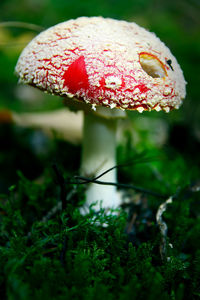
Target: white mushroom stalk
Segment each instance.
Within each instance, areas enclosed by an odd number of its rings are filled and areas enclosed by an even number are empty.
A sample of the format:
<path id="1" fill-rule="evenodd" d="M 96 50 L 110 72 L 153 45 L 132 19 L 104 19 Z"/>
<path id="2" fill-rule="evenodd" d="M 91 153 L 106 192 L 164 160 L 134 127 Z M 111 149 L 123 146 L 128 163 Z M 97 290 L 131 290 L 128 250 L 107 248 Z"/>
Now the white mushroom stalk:
<path id="1" fill-rule="evenodd" d="M 107 169 L 116 165 L 115 156 L 115 129 L 118 116 L 116 110 L 119 114 L 125 110 L 136 110 L 140 112 L 153 110 L 158 111 L 163 110 L 167 112 L 179 108 L 186 93 L 185 88 L 186 83 L 181 69 L 176 59 L 165 45 L 152 33 L 132 22 L 121 21 L 99 17 L 82 17 L 75 20 L 70 20 L 52 27 L 38 35 L 23 51 L 16 66 L 16 72 L 22 82 L 36 87 L 49 93 L 59 95 L 65 98 L 65 105 L 76 104 L 77 109 L 83 109 L 86 115 L 84 129 L 82 162 L 81 169 L 82 174 L 95 177 Z M 90 184 L 87 193 L 86 205 L 97 202 L 96 209 L 100 208 L 100 203 L 102 199 L 102 207 L 117 207 L 120 201 L 117 196 L 116 188 L 111 186 L 102 186 L 95 184 Z M 116 170 L 106 174 L 101 180 L 116 182 Z M 99 116 L 98 108 L 104 108 L 103 115 Z"/>
<path id="2" fill-rule="evenodd" d="M 117 120 L 112 120 L 107 119 L 91 114 L 85 114 L 84 126 L 83 133 L 83 145 L 82 156 L 81 173 L 85 176 L 90 178 L 94 178 L 100 175 L 117 164 L 116 161 L 116 136 Z M 90 205 L 96 202 L 93 208 L 98 211 L 101 206 L 105 208 L 115 208 L 119 207 L 120 202 L 120 198 L 115 186 L 109 185 L 102 185 L 94 183 L 90 183 L 86 191 L 87 206 L 86 211 Z M 116 169 L 114 169 L 99 178 L 100 181 L 116 183 L 117 179 Z"/>

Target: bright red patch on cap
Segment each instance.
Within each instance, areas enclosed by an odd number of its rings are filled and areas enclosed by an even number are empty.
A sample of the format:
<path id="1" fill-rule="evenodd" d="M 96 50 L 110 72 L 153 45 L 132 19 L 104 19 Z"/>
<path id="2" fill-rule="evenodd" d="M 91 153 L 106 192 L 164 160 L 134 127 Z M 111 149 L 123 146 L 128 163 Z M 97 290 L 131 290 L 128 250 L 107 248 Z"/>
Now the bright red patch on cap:
<path id="1" fill-rule="evenodd" d="M 84 57 L 85 56 L 80 56 L 78 59 L 73 62 L 65 72 L 63 76 L 64 82 L 64 87 L 67 86 L 68 88 L 70 93 L 74 94 L 78 91 L 82 89 L 86 90 L 87 89 L 89 88 L 89 84 Z"/>

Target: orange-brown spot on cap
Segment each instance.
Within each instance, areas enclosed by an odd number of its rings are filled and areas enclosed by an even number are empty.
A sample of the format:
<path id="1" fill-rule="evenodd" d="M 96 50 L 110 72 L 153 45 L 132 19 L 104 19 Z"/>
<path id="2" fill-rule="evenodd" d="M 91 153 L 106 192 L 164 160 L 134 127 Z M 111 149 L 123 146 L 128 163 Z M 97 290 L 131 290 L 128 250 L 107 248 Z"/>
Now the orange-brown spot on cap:
<path id="1" fill-rule="evenodd" d="M 167 76 L 166 68 L 165 67 L 163 63 L 154 55 L 150 53 L 145 52 L 141 52 L 139 55 L 139 58 L 142 69 L 150 76 L 154 78 L 163 78 Z"/>
<path id="2" fill-rule="evenodd" d="M 64 87 L 67 86 L 69 91 L 69 92 L 74 94 L 80 90 L 83 89 L 83 90 L 87 90 L 89 87 L 88 75 L 86 70 L 85 59 L 84 61 L 84 56 L 81 56 L 73 62 L 68 68 L 65 72 L 63 76 L 64 82 Z"/>

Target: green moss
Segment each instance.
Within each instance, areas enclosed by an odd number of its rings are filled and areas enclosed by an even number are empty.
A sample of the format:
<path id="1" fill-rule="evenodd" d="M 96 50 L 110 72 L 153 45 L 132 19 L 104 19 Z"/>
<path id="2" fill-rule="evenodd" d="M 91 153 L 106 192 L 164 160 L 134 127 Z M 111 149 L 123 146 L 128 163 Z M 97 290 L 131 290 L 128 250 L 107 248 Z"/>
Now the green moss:
<path id="1" fill-rule="evenodd" d="M 198 215 L 194 216 L 194 208 L 193 193 L 188 194 L 188 188 L 181 190 L 168 209 L 164 216 L 169 228 L 168 235 L 168 240 L 173 246 L 168 249 L 168 257 L 165 261 L 161 260 L 159 252 L 160 240 L 160 234 L 155 222 L 151 225 L 154 229 L 144 242 L 140 237 L 138 227 L 134 228 L 139 237 L 137 245 L 130 238 L 130 234 L 125 230 L 127 222 L 127 214 L 122 212 L 118 215 L 105 215 L 103 209 L 97 216 L 91 208 L 91 213 L 85 216 L 80 215 L 78 207 L 82 201 L 83 192 L 82 187 L 76 187 L 72 184 L 68 189 L 68 194 L 75 188 L 74 194 L 68 201 L 65 211 L 58 210 L 49 217 L 43 218 L 57 203 L 60 196 L 59 187 L 52 189 L 53 177 L 45 177 L 42 184 L 31 182 L 19 172 L 19 180 L 16 186 L 10 189 L 9 195 L 1 196 L 0 255 L 0 283 L 1 299 L 99 299 L 103 297 L 107 299 L 156 299 L 160 297 L 164 299 L 186 299 L 195 299 L 199 294 L 200 263 L 199 242 L 200 225 Z"/>

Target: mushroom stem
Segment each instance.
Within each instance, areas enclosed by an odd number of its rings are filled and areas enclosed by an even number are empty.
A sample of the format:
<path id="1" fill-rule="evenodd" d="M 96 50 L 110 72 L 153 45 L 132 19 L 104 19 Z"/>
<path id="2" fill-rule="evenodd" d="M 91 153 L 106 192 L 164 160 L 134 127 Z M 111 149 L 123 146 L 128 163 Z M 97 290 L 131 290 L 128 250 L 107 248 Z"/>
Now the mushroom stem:
<path id="1" fill-rule="evenodd" d="M 106 119 L 102 117 L 91 114 L 86 114 L 86 112 L 84 116 L 83 139 L 83 145 L 82 156 L 81 171 L 82 175 L 90 177 L 95 177 L 103 173 L 103 172 L 116 165 L 116 137 L 117 119 Z M 86 200 L 85 209 L 88 210 L 88 208 L 92 203 L 96 203 L 93 208 L 97 211 L 102 207 L 105 208 L 115 208 L 119 207 L 120 199 L 115 186 L 103 185 L 93 183 L 89 183 L 86 192 Z M 107 173 L 100 178 L 101 181 L 112 182 L 116 182 L 117 178 L 116 173 L 116 169 L 114 169 Z"/>

